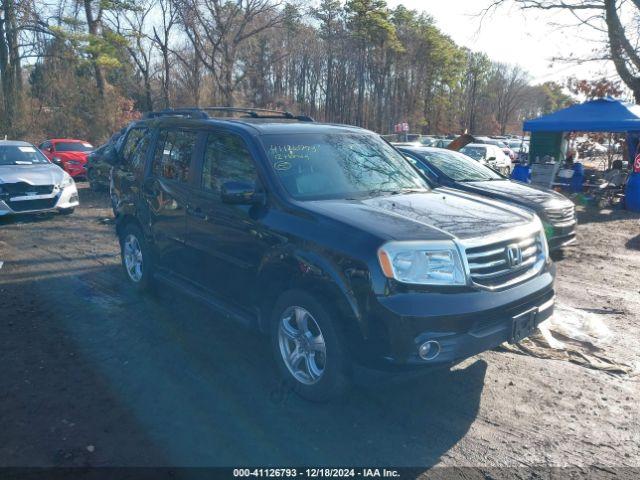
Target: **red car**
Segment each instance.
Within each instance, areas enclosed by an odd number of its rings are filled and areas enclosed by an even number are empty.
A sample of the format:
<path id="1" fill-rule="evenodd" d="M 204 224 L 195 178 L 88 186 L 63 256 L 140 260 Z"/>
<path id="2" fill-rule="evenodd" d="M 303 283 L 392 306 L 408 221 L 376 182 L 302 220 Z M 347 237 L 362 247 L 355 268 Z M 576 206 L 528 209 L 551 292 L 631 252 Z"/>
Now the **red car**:
<path id="1" fill-rule="evenodd" d="M 50 161 L 58 165 L 66 171 L 71 177 L 86 177 L 87 172 L 85 167 L 88 155 L 95 148 L 91 144 L 85 141 L 76 139 L 51 139 L 45 141 L 38 147 Z"/>

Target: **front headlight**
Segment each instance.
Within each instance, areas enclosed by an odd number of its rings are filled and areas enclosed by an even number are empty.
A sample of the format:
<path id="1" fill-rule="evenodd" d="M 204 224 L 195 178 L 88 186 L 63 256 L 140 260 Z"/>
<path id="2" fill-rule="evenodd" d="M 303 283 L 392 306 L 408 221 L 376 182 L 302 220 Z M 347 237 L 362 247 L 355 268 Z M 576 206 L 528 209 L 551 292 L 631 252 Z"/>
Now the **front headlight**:
<path id="1" fill-rule="evenodd" d="M 454 242 L 411 241 L 403 242 L 399 241 L 384 244 L 378 251 L 378 257 L 380 265 L 386 277 L 391 278 L 403 283 L 423 285 L 456 286 L 466 285 L 467 281 L 460 253 Z"/>
<path id="2" fill-rule="evenodd" d="M 72 177 L 65 172 L 65 174 L 61 183 L 61 187 L 64 188 L 73 185 L 75 183 Z"/>

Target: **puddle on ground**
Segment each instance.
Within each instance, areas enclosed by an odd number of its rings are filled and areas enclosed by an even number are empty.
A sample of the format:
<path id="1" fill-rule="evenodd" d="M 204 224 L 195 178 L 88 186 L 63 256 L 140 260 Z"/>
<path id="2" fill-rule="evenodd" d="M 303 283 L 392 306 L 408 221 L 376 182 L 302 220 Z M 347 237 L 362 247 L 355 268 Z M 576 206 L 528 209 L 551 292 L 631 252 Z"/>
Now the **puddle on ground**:
<path id="1" fill-rule="evenodd" d="M 528 338 L 516 344 L 502 344 L 500 350 L 533 356 L 538 358 L 553 359 L 567 361 L 590 369 L 599 370 L 614 375 L 626 375 L 633 372 L 633 368 L 607 357 L 605 353 L 607 347 L 612 343 L 614 336 L 604 321 L 604 313 L 609 314 L 617 312 L 607 311 L 596 313 L 592 311 L 579 309 L 556 303 L 553 316 L 540 324 L 537 331 Z"/>

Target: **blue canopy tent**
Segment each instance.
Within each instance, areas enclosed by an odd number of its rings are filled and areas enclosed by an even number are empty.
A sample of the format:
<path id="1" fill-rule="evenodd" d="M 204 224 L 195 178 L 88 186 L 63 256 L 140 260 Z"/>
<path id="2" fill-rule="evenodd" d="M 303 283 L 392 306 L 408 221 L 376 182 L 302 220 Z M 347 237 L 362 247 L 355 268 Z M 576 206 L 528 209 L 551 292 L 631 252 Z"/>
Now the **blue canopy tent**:
<path id="1" fill-rule="evenodd" d="M 564 132 L 568 131 L 589 132 L 627 132 L 640 131 L 640 105 L 630 104 L 608 97 L 575 105 L 535 119 L 524 121 L 523 131 L 534 132 Z"/>
<path id="2" fill-rule="evenodd" d="M 638 132 L 640 132 L 640 105 L 631 104 L 608 97 L 578 104 L 535 119 L 524 121 L 523 130 L 532 133 L 530 154 L 534 155 L 534 143 L 538 144 L 535 150 L 553 149 L 558 152 L 562 139 L 562 132 L 595 132 L 626 133 L 629 147 L 629 158 L 633 159 L 638 149 Z M 640 174 L 633 175 L 627 186 L 627 204 L 628 208 L 640 210 Z M 638 184 L 637 193 L 635 186 L 630 193 L 631 183 Z M 638 197 L 637 206 L 635 197 L 636 193 Z M 534 137 L 538 137 L 537 141 L 534 141 Z"/>

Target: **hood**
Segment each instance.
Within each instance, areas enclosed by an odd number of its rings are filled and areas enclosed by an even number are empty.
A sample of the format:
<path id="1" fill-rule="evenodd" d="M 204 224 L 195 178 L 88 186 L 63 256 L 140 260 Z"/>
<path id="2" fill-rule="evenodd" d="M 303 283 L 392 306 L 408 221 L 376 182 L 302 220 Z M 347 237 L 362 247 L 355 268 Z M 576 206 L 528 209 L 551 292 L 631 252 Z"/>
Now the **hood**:
<path id="1" fill-rule="evenodd" d="M 57 157 L 63 160 L 74 160 L 79 161 L 84 163 L 87 161 L 87 157 L 90 152 L 55 152 L 52 156 Z"/>
<path id="2" fill-rule="evenodd" d="M 468 191 L 492 198 L 518 204 L 536 210 L 540 210 L 546 207 L 556 204 L 560 205 L 570 201 L 561 194 L 550 189 L 545 188 L 508 180 L 495 180 L 493 181 L 464 182 L 457 184 L 466 191 Z"/>
<path id="3" fill-rule="evenodd" d="M 463 239 L 479 237 L 530 223 L 533 218 L 532 214 L 522 209 L 488 199 L 446 189 L 437 189 L 430 192 L 387 196 L 358 200 L 328 200 L 304 202 L 305 207 L 315 212 L 376 235 L 386 240 L 441 240 L 455 238 Z"/>
<path id="4" fill-rule="evenodd" d="M 60 184 L 64 177 L 64 171 L 56 165 L 50 164 L 38 164 L 36 165 L 0 165 L 0 184 L 5 183 L 13 183 L 24 182 L 33 185 L 53 185 Z"/>

